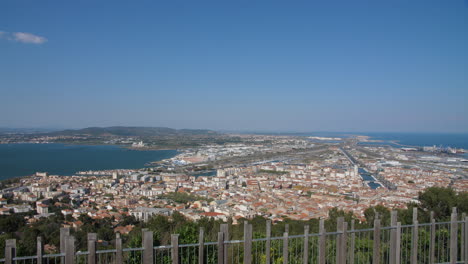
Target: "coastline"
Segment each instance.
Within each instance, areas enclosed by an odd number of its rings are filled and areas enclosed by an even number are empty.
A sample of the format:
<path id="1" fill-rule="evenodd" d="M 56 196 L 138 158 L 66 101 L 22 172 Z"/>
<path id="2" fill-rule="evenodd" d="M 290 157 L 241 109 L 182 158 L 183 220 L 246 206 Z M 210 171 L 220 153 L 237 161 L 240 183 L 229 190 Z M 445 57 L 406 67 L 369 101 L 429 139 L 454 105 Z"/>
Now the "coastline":
<path id="1" fill-rule="evenodd" d="M 151 146 L 139 147 L 135 147 L 131 145 L 115 144 L 108 144 L 103 142 L 99 143 L 91 143 L 69 142 L 0 142 L 0 145 L 19 144 L 32 144 L 37 145 L 56 144 L 60 144 L 66 146 L 113 146 L 122 148 L 126 149 L 142 151 L 147 151 L 170 150 L 180 150 L 192 148 L 197 146 L 176 147 L 178 146 L 169 147 L 165 146 L 166 147 Z"/>

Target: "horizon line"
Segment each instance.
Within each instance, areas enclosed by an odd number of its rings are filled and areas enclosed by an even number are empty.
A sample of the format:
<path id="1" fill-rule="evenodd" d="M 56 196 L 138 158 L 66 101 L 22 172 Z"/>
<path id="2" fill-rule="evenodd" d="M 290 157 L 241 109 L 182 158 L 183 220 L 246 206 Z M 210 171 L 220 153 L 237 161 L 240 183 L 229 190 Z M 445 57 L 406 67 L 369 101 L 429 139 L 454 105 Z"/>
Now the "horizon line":
<path id="1" fill-rule="evenodd" d="M 196 130 L 209 130 L 217 132 L 226 133 L 258 133 L 281 134 L 295 134 L 318 133 L 329 133 L 352 134 L 373 133 L 408 134 L 468 134 L 468 131 L 398 131 L 373 130 L 365 131 L 357 131 L 335 130 L 285 130 L 263 129 L 223 129 L 201 128 L 187 128 L 185 127 L 177 128 L 166 126 L 156 126 L 134 125 L 113 125 L 109 126 L 96 126 L 74 127 L 5 127 L 0 127 L 0 130 L 4 129 L 7 130 L 53 130 L 57 131 L 64 130 L 77 130 L 89 128 L 99 128 L 122 127 L 145 128 L 167 128 L 179 130 L 185 129 Z"/>

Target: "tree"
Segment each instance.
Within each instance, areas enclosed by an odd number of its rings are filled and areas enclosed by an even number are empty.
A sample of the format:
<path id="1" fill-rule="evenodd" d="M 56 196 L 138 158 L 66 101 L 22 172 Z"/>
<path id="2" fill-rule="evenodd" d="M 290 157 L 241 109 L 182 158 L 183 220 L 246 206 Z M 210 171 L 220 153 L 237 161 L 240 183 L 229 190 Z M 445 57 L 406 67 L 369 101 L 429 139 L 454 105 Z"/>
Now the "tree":
<path id="1" fill-rule="evenodd" d="M 13 232 L 18 231 L 21 227 L 25 226 L 26 222 L 24 218 L 24 214 L 11 214 L 13 215 L 1 216 L 0 217 L 0 232 L 10 233 Z"/>
<path id="2" fill-rule="evenodd" d="M 113 229 L 108 226 L 103 225 L 98 229 L 97 234 L 98 238 L 106 241 L 110 241 L 114 239 L 114 234 Z"/>
<path id="3" fill-rule="evenodd" d="M 78 218 L 82 223 L 83 221 L 83 224 L 88 225 L 86 224 L 91 224 L 93 223 L 93 219 L 89 216 L 86 214 L 81 214 Z"/>
<path id="4" fill-rule="evenodd" d="M 379 219 L 381 219 L 381 225 L 384 226 L 388 226 L 390 223 L 391 214 L 389 209 L 381 205 L 376 205 L 378 206 L 367 208 L 364 212 L 364 216 L 365 214 L 366 221 L 369 226 L 373 226 L 376 216 L 377 212 L 379 216 Z"/>
<path id="5" fill-rule="evenodd" d="M 151 217 L 147 223 L 143 226 L 154 232 L 154 236 L 158 239 L 154 241 L 156 245 L 159 243 L 164 244 L 168 244 L 170 241 L 170 233 L 172 229 L 168 217 L 161 215 L 158 215 Z"/>
<path id="6" fill-rule="evenodd" d="M 5 248 L 5 242 L 7 239 L 11 239 L 15 237 L 11 234 L 0 234 L 0 248 L 3 249 Z M 4 256 L 5 250 L 0 250 L 0 258 L 3 258 Z"/>
<path id="7" fill-rule="evenodd" d="M 124 215 L 122 221 L 120 223 L 121 226 L 131 225 L 135 225 L 139 224 L 139 222 L 134 216 L 130 215 Z"/>
<path id="8" fill-rule="evenodd" d="M 344 221 L 349 223 L 355 218 L 352 212 L 346 212 L 335 207 L 330 210 L 329 211 L 328 215 L 329 215 L 328 219 L 325 222 L 325 229 L 328 231 L 333 231 L 337 229 L 337 218 L 340 217 L 344 217 Z"/>
<path id="9" fill-rule="evenodd" d="M 179 243 L 182 244 L 186 244 L 197 243 L 198 241 L 198 227 L 196 223 L 194 222 L 189 222 L 181 226 L 175 230 L 175 234 L 179 234 Z"/>
<path id="10" fill-rule="evenodd" d="M 431 187 L 420 193 L 418 198 L 420 202 L 420 206 L 425 212 L 434 211 L 434 216 L 436 220 L 449 220 L 451 213 L 453 207 L 467 207 L 463 203 L 458 206 L 460 201 L 458 196 L 454 190 L 450 188 L 435 187 Z"/>

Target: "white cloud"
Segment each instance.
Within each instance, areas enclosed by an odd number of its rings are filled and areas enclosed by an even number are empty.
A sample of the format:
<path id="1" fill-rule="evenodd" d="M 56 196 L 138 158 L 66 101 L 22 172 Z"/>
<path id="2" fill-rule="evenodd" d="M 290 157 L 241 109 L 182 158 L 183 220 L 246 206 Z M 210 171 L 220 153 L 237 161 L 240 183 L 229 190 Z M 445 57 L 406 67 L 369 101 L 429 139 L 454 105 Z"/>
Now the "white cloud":
<path id="1" fill-rule="evenodd" d="M 0 38 L 7 39 L 11 41 L 22 42 L 20 43 L 37 44 L 42 44 L 46 42 L 48 40 L 44 37 L 40 36 L 29 33 L 23 32 L 15 32 L 11 33 L 3 31 L 0 31 Z"/>
<path id="2" fill-rule="evenodd" d="M 14 40 L 20 42 L 24 43 L 41 44 L 46 42 L 47 40 L 46 38 L 29 33 L 21 32 L 16 32 L 12 34 L 14 38 Z"/>

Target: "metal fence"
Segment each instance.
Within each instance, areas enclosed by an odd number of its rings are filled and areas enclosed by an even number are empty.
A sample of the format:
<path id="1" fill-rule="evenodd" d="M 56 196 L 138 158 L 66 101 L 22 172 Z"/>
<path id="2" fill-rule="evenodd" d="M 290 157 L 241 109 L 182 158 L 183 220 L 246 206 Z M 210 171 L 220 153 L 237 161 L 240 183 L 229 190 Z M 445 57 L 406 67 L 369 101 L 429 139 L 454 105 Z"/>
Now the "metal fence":
<path id="1" fill-rule="evenodd" d="M 397 212 L 391 212 L 391 226 L 381 228 L 381 219 L 375 219 L 373 228 L 354 230 L 354 221 L 348 223 L 342 218 L 338 218 L 336 231 L 330 232 L 325 231 L 324 220 L 320 220 L 319 233 L 309 233 L 309 226 L 304 226 L 304 233 L 300 235 L 290 235 L 287 225 L 283 236 L 271 237 L 271 221 L 267 221 L 265 237 L 253 239 L 252 225 L 247 222 L 244 223 L 244 238 L 240 240 L 229 240 L 228 224 L 222 224 L 217 241 L 205 242 L 203 229 L 200 230 L 198 243 L 179 245 L 179 235 L 171 235 L 171 245 L 154 246 L 153 232 L 144 229 L 142 239 L 142 248 L 122 248 L 122 240 L 117 233 L 113 250 L 97 250 L 97 234 L 88 234 L 88 249 L 84 252 L 75 250 L 75 238 L 71 236 L 68 229 L 61 229 L 61 253 L 44 255 L 41 237 L 37 241 L 37 256 L 16 257 L 16 240 L 6 240 L 5 259 L 0 259 L 0 263 L 35 264 L 49 263 L 54 264 L 97 264 L 112 263 L 119 264 L 126 263 L 130 264 L 139 263 L 148 264 L 205 263 L 230 264 L 245 263 L 284 264 L 288 263 L 335 264 L 374 264 L 387 263 L 391 264 L 442 263 L 468 263 L 468 216 L 458 217 L 455 208 L 449 222 L 435 222 L 431 214 L 431 223 L 417 223 L 417 209 L 413 213 L 413 224 L 403 225 L 397 221 Z"/>

